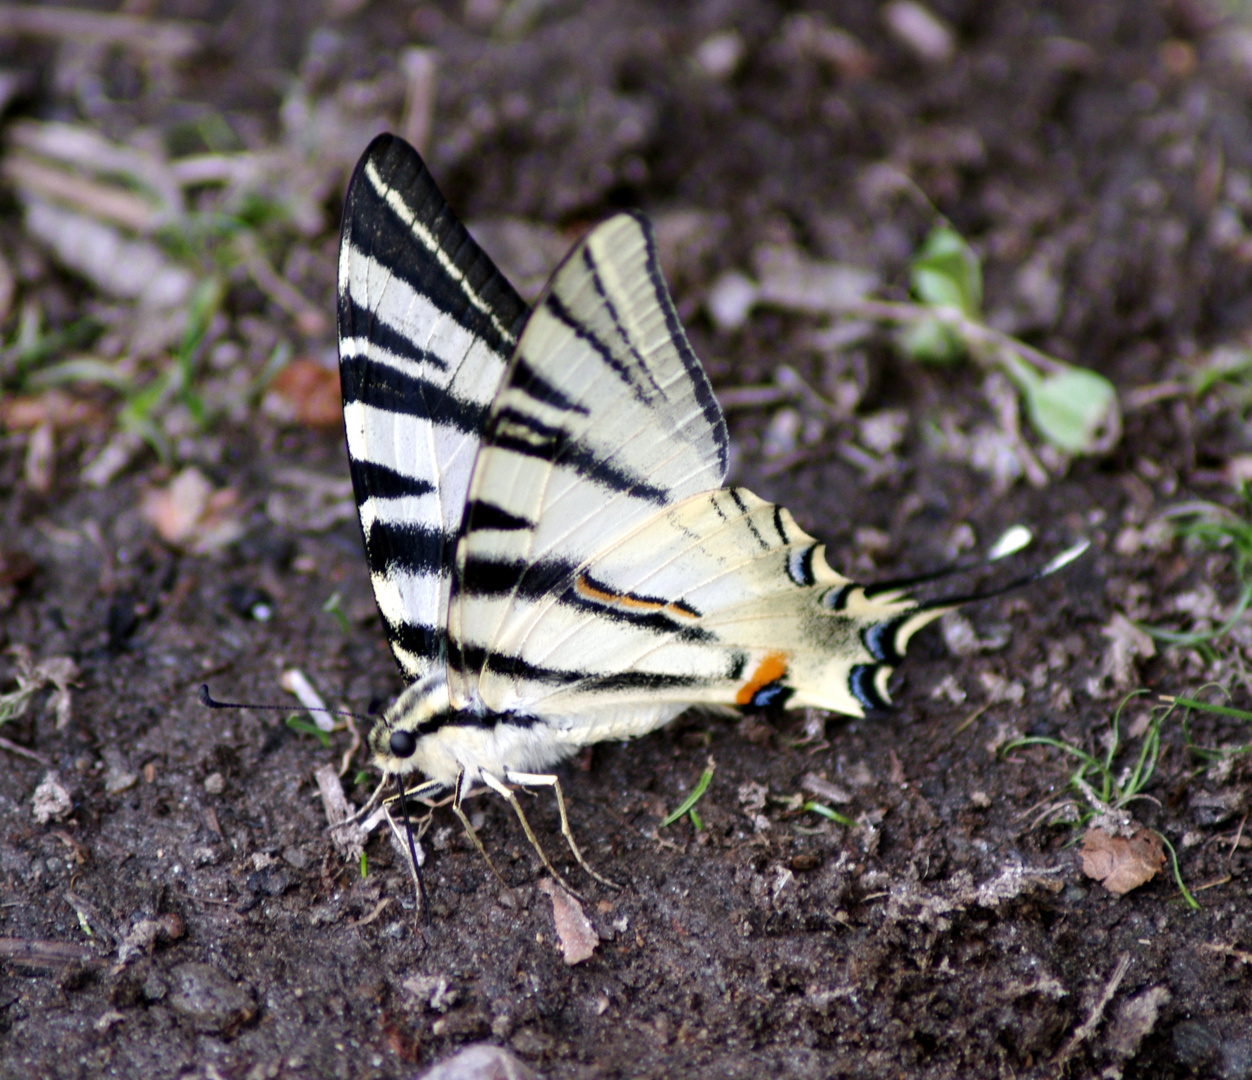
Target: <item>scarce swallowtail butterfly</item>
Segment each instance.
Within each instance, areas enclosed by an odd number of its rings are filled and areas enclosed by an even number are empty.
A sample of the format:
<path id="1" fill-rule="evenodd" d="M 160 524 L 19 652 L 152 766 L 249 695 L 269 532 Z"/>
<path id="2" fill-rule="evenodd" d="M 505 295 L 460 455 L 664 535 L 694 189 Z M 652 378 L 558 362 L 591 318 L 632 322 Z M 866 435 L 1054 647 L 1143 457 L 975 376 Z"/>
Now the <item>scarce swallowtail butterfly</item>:
<path id="1" fill-rule="evenodd" d="M 888 704 L 887 681 L 913 635 L 955 602 L 918 603 L 897 586 L 863 587 L 830 568 L 823 545 L 802 531 L 789 512 L 741 488 L 726 488 L 728 437 L 722 410 L 680 324 L 658 264 L 655 236 L 643 216 L 623 212 L 598 225 L 571 250 L 530 310 L 450 210 L 416 151 L 395 136 L 375 138 L 356 167 L 347 193 L 338 267 L 339 354 L 347 449 L 373 589 L 393 653 L 408 685 L 368 736 L 374 765 L 401 784 L 424 776 L 410 796 L 451 791 L 454 808 L 468 829 L 459 801 L 475 785 L 487 786 L 508 798 L 535 842 L 510 785 L 555 787 L 564 833 L 580 863 L 551 766 L 592 743 L 650 733 L 690 707 L 817 707 L 859 717 Z"/>

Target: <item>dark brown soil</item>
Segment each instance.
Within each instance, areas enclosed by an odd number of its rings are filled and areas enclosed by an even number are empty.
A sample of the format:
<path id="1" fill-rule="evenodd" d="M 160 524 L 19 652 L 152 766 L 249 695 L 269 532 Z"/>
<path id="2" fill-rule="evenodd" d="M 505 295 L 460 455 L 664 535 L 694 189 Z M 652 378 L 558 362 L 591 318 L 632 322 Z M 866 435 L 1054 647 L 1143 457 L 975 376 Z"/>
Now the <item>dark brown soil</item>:
<path id="1" fill-rule="evenodd" d="M 901 576 L 945 563 L 963 522 L 985 543 L 1015 521 L 1033 525 L 1047 554 L 1085 534 L 1095 549 L 1069 573 L 967 612 L 982 638 L 1012 628 L 1004 647 L 956 657 L 934 629 L 917 639 L 892 715 L 870 722 L 692 715 L 632 745 L 603 745 L 561 770 L 575 832 L 592 863 L 625 886 L 611 893 L 569 868 L 602 941 L 592 960 L 565 966 L 535 859 L 503 803 L 478 798 L 484 842 L 513 888 L 497 883 L 444 808 L 426 836 L 433 920 L 417 924 L 408 875 L 382 832 L 369 841 L 366 878 L 332 851 L 311 773 L 348 749 L 288 730 L 280 712 L 207 712 L 195 699 L 202 681 L 232 700 L 283 703 L 279 671 L 297 665 L 329 699 L 364 713 L 400 688 L 371 600 L 355 521 L 320 531 L 276 524 L 268 502 L 284 468 L 346 478 L 340 434 L 282 423 L 258 409 L 195 437 L 178 453 L 239 493 L 247 510 L 245 538 L 212 556 L 176 554 L 139 515 L 141 494 L 171 471 L 147 454 L 100 491 L 78 479 L 108 426 L 63 434 L 52 491 L 32 492 L 24 478 L 28 434 L 10 430 L 0 444 L 0 551 L 38 568 L 8 586 L 2 642 L 79 664 L 71 721 L 59 730 L 44 693 L 0 734 L 47 763 L 0 749 L 0 1077 L 407 1077 L 475 1040 L 504 1044 L 544 1077 L 1252 1077 L 1252 911 L 1246 753 L 1207 768 L 1187 747 L 1252 744 L 1247 722 L 1209 715 L 1164 723 L 1159 763 L 1134 816 L 1172 842 L 1200 910 L 1189 911 L 1169 872 L 1119 898 L 1081 874 L 1073 826 L 1037 824 L 1048 803 L 1063 801 L 1073 762 L 1055 749 L 998 750 L 1011 735 L 1045 735 L 1101 753 L 1117 701 L 1131 689 L 1192 696 L 1215 677 L 1247 708 L 1239 634 L 1209 655 L 1174 649 L 1111 673 L 1113 617 L 1184 626 L 1174 599 L 1210 584 L 1227 609 L 1238 589 L 1231 561 L 1168 542 L 1135 550 L 1125 534 L 1186 499 L 1238 505 L 1227 467 L 1252 449 L 1239 391 L 1193 397 L 1184 384 L 1220 344 L 1242 345 L 1252 330 L 1252 160 L 1249 28 L 1202 2 L 933 3 L 956 35 L 950 60 L 923 63 L 864 0 L 805 7 L 757 0 L 308 4 L 156 0 L 127 10 L 212 24 L 207 47 L 158 78 L 122 50 L 107 61 L 93 115 L 48 41 L 0 36 L 3 64 L 25 80 L 8 116 L 85 121 L 125 143 L 144 125 L 171 141 L 216 116 L 252 149 L 279 140 L 279 105 L 298 77 L 313 102 L 385 74 L 408 43 L 438 51 L 438 89 L 429 164 L 465 219 L 512 217 L 559 227 L 567 237 L 616 207 L 704 213 L 670 270 L 679 307 L 718 390 L 769 382 L 782 363 L 819 385 L 830 373 L 811 343 L 815 319 L 761 309 L 737 334 L 715 330 L 701 304 L 710 284 L 768 240 L 879 271 L 888 295 L 904 296 L 907 259 L 942 212 L 983 256 L 990 318 L 1041 348 L 1107 375 L 1127 405 L 1125 435 L 1108 458 L 1076 461 L 1046 486 L 1000 489 L 968 462 L 943 456 L 937 430 L 995 423 L 975 367 L 915 367 L 879 344 L 865 348 L 858 416 L 908 410 L 895 468 L 870 480 L 837 449 L 857 436 L 856 416 L 781 466 L 763 450 L 770 409 L 734 411 L 735 481 L 788 506 L 858 578 Z M 333 353 L 333 257 L 342 172 L 294 282 L 328 319 L 304 337 L 248 282 L 233 284 L 212 335 L 228 341 L 261 318 L 315 359 Z M 17 281 L 54 326 L 69 325 L 97 301 L 87 283 L 48 269 Z M 846 789 L 852 829 L 795 808 L 808 772 Z M 37 824 L 31 796 L 51 767 L 72 796 L 69 814 Z M 723 77 L 694 58 L 713 33 L 735 29 L 743 58 Z M 712 758 L 717 768 L 698 815 L 657 831 Z M 0 245 L 19 270 L 33 244 L 7 194 Z M 540 793 L 528 810 L 549 852 L 561 850 L 555 807 Z M 829 53 L 834 26 L 859 40 L 868 65 Z M 273 620 L 248 619 L 239 586 L 272 598 Z M 345 169 L 373 134 L 362 124 L 341 132 Z M 885 183 L 884 163 L 912 179 L 933 205 Z M 1022 273 L 1032 259 L 1056 290 L 1049 303 Z M 991 703 L 996 679 L 1018 684 L 1021 698 Z M 1132 764 L 1140 744 L 1126 733 L 1118 767 Z M 337 591 L 346 625 L 322 609 Z M 398 123 L 396 93 L 377 108 Z"/>

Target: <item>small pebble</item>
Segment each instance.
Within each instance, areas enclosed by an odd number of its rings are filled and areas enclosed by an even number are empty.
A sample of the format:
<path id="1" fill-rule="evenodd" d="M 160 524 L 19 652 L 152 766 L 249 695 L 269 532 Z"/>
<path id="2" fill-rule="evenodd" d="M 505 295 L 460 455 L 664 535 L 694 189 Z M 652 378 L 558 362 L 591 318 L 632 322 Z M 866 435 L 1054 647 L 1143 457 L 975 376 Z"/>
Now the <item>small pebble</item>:
<path id="1" fill-rule="evenodd" d="M 255 992 L 248 984 L 235 982 L 217 968 L 207 963 L 189 962 L 175 967 L 170 974 L 171 989 L 168 996 L 169 1007 L 189 1021 L 200 1031 L 208 1033 L 224 1032 L 234 1030 L 246 1024 L 256 1016 Z"/>

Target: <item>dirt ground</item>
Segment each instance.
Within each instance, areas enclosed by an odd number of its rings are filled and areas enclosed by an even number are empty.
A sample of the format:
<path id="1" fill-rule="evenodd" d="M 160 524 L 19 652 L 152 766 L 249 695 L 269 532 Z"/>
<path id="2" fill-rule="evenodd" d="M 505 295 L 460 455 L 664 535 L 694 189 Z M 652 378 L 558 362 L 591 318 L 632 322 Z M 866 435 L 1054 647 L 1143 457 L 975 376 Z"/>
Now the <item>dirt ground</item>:
<path id="1" fill-rule="evenodd" d="M 462 2 L 138 0 L 112 39 L 69 22 L 66 8 L 0 6 L 0 87 L 5 91 L 0 469 L 0 692 L 49 677 L 75 669 L 67 708 L 51 683 L 0 734 L 0 1077 L 409 1077 L 474 1041 L 503 1045 L 543 1077 L 1252 1077 L 1252 859 L 1246 717 L 1177 710 L 1152 728 L 1151 696 L 1127 704 L 1111 772 L 1122 786 L 1152 730 L 1160 733 L 1155 769 L 1128 813 L 1173 846 L 1193 910 L 1166 867 L 1122 896 L 1082 872 L 1069 755 L 1055 746 L 1005 747 L 1015 736 L 1043 737 L 1103 755 L 1118 702 L 1135 689 L 1250 706 L 1246 621 L 1202 648 L 1154 644 L 1134 624 L 1188 630 L 1222 623 L 1241 590 L 1238 550 L 1189 546 L 1159 524 L 1168 509 L 1201 500 L 1243 512 L 1252 316 L 1252 14 L 1203 2 L 934 2 L 929 9 L 849 2 L 472 0 Z M 377 129 L 421 138 L 448 199 L 529 295 L 578 231 L 618 206 L 653 215 L 679 310 L 719 392 L 729 392 L 735 481 L 787 507 L 861 581 L 924 572 L 1024 521 L 1047 556 L 1085 535 L 1094 549 L 1064 575 L 981 605 L 918 638 L 887 718 L 689 715 L 632 745 L 605 744 L 561 769 L 574 831 L 591 862 L 625 887 L 611 892 L 568 867 L 600 942 L 591 958 L 567 967 L 541 870 L 503 802 L 483 797 L 470 808 L 510 889 L 495 880 L 443 808 L 424 837 L 433 918 L 419 924 L 405 867 L 381 829 L 366 845 L 366 873 L 333 850 L 313 773 L 350 749 L 344 729 L 323 742 L 268 711 L 208 712 L 195 697 L 202 681 L 221 699 L 287 704 L 279 674 L 299 667 L 330 704 L 376 711 L 401 685 L 372 606 L 340 433 L 315 396 L 334 357 L 333 298 L 338 206 L 349 167 Z M 738 318 L 710 314 L 729 273 L 761 276 L 763 246 L 874 270 L 885 298 L 907 295 L 909 258 L 943 214 L 982 257 L 989 323 L 1113 381 L 1125 412 L 1123 437 L 1107 455 L 1066 459 L 1021 434 L 1007 385 L 967 363 L 938 368 L 908 362 L 883 334 L 837 340 L 827 314 L 762 302 Z M 50 236 L 95 188 L 58 189 L 37 170 L 31 123 L 71 125 L 158 160 L 207 170 L 276 153 L 267 202 L 236 203 L 183 166 L 183 199 L 204 230 L 190 254 L 127 203 L 97 199 L 92 213 L 171 259 L 127 294 L 111 275 L 130 255 L 85 270 Z M 181 281 L 171 264 L 221 283 L 200 324 L 186 287 L 167 333 L 143 289 Z M 185 526 L 150 495 L 191 474 L 216 493 Z M 526 807 L 550 854 L 562 850 L 554 805 L 540 792 Z M 712 781 L 691 818 L 658 828 L 713 761 Z M 358 755 L 343 781 L 358 806 L 376 782 Z M 788 371 L 823 391 L 829 409 L 787 395 Z M 131 166 L 86 156 L 102 190 Z M 263 387 L 287 359 L 312 381 Z"/>

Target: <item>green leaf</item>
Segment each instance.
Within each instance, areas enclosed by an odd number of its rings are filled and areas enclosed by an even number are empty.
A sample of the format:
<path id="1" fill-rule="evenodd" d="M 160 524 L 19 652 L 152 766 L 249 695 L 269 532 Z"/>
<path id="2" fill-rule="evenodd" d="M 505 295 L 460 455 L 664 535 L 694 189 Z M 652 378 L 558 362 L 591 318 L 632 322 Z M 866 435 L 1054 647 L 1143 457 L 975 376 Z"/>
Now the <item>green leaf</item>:
<path id="1" fill-rule="evenodd" d="M 947 226 L 939 226 L 930 233 L 910 267 L 912 291 L 922 303 L 934 306 L 956 307 L 968 318 L 978 318 L 981 307 L 982 284 L 980 263 L 976 255 L 959 233 Z"/>
<path id="2" fill-rule="evenodd" d="M 940 365 L 952 364 L 962 359 L 967 351 L 951 329 L 937 318 L 925 317 L 901 328 L 898 338 L 898 346 L 904 354 L 916 362 Z"/>
<path id="3" fill-rule="evenodd" d="M 322 730 L 315 724 L 294 713 L 286 719 L 286 725 L 289 729 L 299 733 L 311 735 L 317 738 L 325 749 L 330 746 L 330 738 L 328 733 Z"/>
<path id="4" fill-rule="evenodd" d="M 1089 452 L 1095 447 L 1100 433 L 1116 406 L 1116 393 L 1112 384 L 1101 376 L 1084 368 L 1070 367 L 1042 378 L 1035 376 L 1018 382 L 1026 399 L 1027 411 L 1033 425 L 1040 434 L 1061 449 L 1078 454 Z"/>

